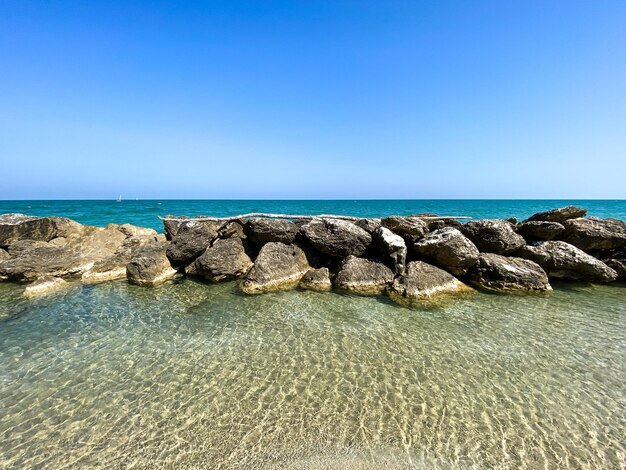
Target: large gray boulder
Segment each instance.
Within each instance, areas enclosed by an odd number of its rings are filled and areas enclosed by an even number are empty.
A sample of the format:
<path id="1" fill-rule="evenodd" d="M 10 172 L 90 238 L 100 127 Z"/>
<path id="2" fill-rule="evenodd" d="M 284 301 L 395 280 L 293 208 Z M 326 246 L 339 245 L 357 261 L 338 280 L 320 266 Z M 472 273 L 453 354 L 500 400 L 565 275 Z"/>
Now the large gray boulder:
<path id="1" fill-rule="evenodd" d="M 381 262 L 360 258 L 353 256 L 348 256 L 342 263 L 335 279 L 335 286 L 344 290 L 363 295 L 379 295 L 383 293 L 388 285 L 394 280 L 394 273 L 386 266 Z"/>
<path id="2" fill-rule="evenodd" d="M 354 224 L 372 234 L 381 226 L 381 218 L 366 218 L 364 219 L 360 219 L 354 222 Z"/>
<path id="3" fill-rule="evenodd" d="M 515 232 L 513 224 L 505 220 L 493 219 L 485 219 L 483 220 L 471 221 L 465 224 L 462 229 L 463 234 L 471 240 L 476 246 L 480 252 L 500 254 L 508 254 L 515 251 L 526 243 L 523 237 Z"/>
<path id="4" fill-rule="evenodd" d="M 244 228 L 244 224 L 239 220 L 233 220 L 223 225 L 218 231 L 218 237 L 224 239 L 231 238 L 236 237 L 234 238 L 247 239 Z"/>
<path id="5" fill-rule="evenodd" d="M 177 271 L 171 264 L 169 259 L 166 254 L 169 242 L 163 241 L 143 245 L 134 252 L 132 257 L 126 268 L 129 282 L 135 284 L 143 286 L 153 286 L 172 279 L 177 276 Z"/>
<path id="6" fill-rule="evenodd" d="M 269 242 L 262 247 L 252 268 L 248 273 L 241 287 L 244 293 L 253 294 L 288 289 L 296 287 L 304 275 L 311 269 L 304 251 L 296 245 L 289 245 L 278 242 Z"/>
<path id="7" fill-rule="evenodd" d="M 300 228 L 292 221 L 278 219 L 256 218 L 252 218 L 245 224 L 245 229 L 249 239 L 254 243 L 258 245 L 262 245 L 269 242 L 279 242 L 287 244 L 293 243 Z"/>
<path id="8" fill-rule="evenodd" d="M 531 260 L 540 265 L 550 277 L 566 279 L 605 282 L 616 280 L 617 273 L 603 262 L 589 255 L 575 246 L 562 241 L 535 242 L 537 243 L 523 247 L 515 254 L 520 257 Z"/>
<path id="9" fill-rule="evenodd" d="M 573 206 L 567 206 L 559 208 L 537 213 L 525 220 L 528 221 L 542 221 L 557 222 L 561 223 L 569 219 L 584 217 L 587 213 L 587 209 L 580 208 Z"/>
<path id="10" fill-rule="evenodd" d="M 406 261 L 407 249 L 405 241 L 402 237 L 394 233 L 386 227 L 380 226 L 372 233 L 374 244 L 382 258 L 395 274 L 399 274 L 404 272 Z"/>
<path id="11" fill-rule="evenodd" d="M 458 229 L 450 227 L 445 227 L 430 233 L 413 245 L 413 249 L 416 253 L 430 261 L 436 265 L 456 275 L 464 275 L 470 267 L 477 263 L 479 255 L 479 251 L 475 244 L 461 233 Z"/>
<path id="12" fill-rule="evenodd" d="M 432 300 L 438 297 L 464 293 L 472 291 L 471 289 L 447 272 L 434 266 L 421 261 L 408 262 L 406 273 L 396 278 L 393 283 L 387 291 L 390 298 L 397 303 L 410 306 L 428 300 Z"/>
<path id="13" fill-rule="evenodd" d="M 246 253 L 241 239 L 236 237 L 225 239 L 218 239 L 199 257 L 190 265 L 185 269 L 185 273 L 191 275 L 203 276 L 204 278 L 213 282 L 218 282 L 236 279 L 242 277 L 249 271 L 253 264 L 252 261 Z"/>
<path id="14" fill-rule="evenodd" d="M 168 247 L 167 254 L 171 261 L 177 264 L 186 264 L 192 261 L 202 254 L 208 248 L 212 241 L 216 239 L 218 235 L 218 231 L 220 227 L 215 224 L 191 220 L 180 224 L 177 231 Z"/>
<path id="15" fill-rule="evenodd" d="M 301 232 L 314 248 L 322 253 L 334 256 L 343 257 L 353 255 L 357 256 L 363 254 L 370 245 L 372 240 L 371 235 L 365 230 L 348 221 L 334 219 L 316 218 L 301 227 Z"/>
<path id="16" fill-rule="evenodd" d="M 301 288 L 320 292 L 324 292 L 332 290 L 332 285 L 328 268 L 322 267 L 323 268 L 309 270 L 301 279 L 299 285 Z"/>
<path id="17" fill-rule="evenodd" d="M 78 234 L 82 232 L 83 226 L 76 222 L 66 218 L 60 217 L 43 217 L 29 216 L 22 214 L 9 213 L 0 215 L 0 248 L 6 248 L 14 242 L 28 240 L 47 242 L 57 237 L 67 237 L 74 234 Z"/>
<path id="18" fill-rule="evenodd" d="M 611 218 L 605 219 L 592 217 L 588 218 L 580 218 L 568 220 L 563 223 L 565 230 L 560 237 L 560 239 L 585 251 L 600 250 L 609 250 L 618 249 L 626 247 L 626 223 L 620 220 Z"/>
<path id="19" fill-rule="evenodd" d="M 532 240 L 530 241 L 538 240 L 547 241 L 552 240 L 559 236 L 565 229 L 562 223 L 546 221 L 528 221 L 517 224 L 516 229 L 526 240 Z"/>
<path id="20" fill-rule="evenodd" d="M 428 231 L 428 224 L 418 217 L 410 216 L 389 216 L 381 220 L 381 224 L 395 233 L 403 237 L 409 242 L 414 242 L 424 236 Z"/>
<path id="21" fill-rule="evenodd" d="M 470 283 L 479 288 L 487 291 L 499 293 L 532 292 L 539 292 L 552 290 L 546 274 L 538 264 L 530 260 L 514 257 L 510 257 L 489 253 L 485 253 L 480 255 L 477 265 L 470 269 L 469 274 Z"/>

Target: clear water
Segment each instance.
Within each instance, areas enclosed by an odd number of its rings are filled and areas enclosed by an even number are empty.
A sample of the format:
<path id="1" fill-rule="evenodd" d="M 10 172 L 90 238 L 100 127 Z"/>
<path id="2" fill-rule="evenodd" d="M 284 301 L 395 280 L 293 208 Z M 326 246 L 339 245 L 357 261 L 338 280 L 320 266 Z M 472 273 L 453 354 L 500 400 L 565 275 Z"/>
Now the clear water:
<path id="1" fill-rule="evenodd" d="M 253 212 L 284 213 L 302 215 L 327 213 L 371 217 L 429 212 L 449 216 L 467 216 L 475 218 L 504 218 L 515 217 L 523 219 L 537 212 L 571 204 L 587 208 L 590 215 L 601 217 L 613 217 L 626 220 L 626 200 L 354 200 L 159 200 L 87 201 L 0 201 L 0 213 L 15 212 L 41 216 L 52 215 L 65 216 L 86 224 L 101 226 L 111 223 L 127 223 L 162 230 L 162 224 L 158 217 L 170 214 L 194 216 L 198 215 L 227 216 Z"/>
<path id="2" fill-rule="evenodd" d="M 408 310 L 379 299 L 295 291 L 250 297 L 239 295 L 236 284 L 210 285 L 186 280 L 151 289 L 116 282 L 93 286 L 79 286 L 35 302 L 20 298 L 17 286 L 0 283 L 0 468 L 360 468 L 505 468 L 625 468 L 626 453 L 626 285 L 560 285 L 548 295 L 505 297 L 480 294 L 428 310 Z"/>

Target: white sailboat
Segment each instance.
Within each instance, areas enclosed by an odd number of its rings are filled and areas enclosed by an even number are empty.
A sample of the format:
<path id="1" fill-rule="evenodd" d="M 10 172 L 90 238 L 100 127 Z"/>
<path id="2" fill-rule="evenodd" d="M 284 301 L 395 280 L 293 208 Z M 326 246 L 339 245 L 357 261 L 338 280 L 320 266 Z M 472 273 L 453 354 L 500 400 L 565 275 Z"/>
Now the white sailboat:
<path id="1" fill-rule="evenodd" d="M 117 202 L 122 202 L 122 195 L 120 194 L 117 199 Z"/>

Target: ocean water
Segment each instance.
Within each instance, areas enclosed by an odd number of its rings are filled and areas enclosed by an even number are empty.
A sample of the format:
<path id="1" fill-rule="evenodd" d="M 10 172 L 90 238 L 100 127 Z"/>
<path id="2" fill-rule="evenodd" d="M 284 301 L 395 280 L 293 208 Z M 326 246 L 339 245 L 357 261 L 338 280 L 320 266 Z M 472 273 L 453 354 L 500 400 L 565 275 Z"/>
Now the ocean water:
<path id="1" fill-rule="evenodd" d="M 601 217 L 612 217 L 626 220 L 626 200 L 122 200 L 68 201 L 59 200 L 55 201 L 0 201 L 0 213 L 14 212 L 40 216 L 55 215 L 68 217 L 85 224 L 103 226 L 109 223 L 127 223 L 162 230 L 162 224 L 158 217 L 170 214 L 193 216 L 201 215 L 216 216 L 230 216 L 253 212 L 283 213 L 298 215 L 335 214 L 368 217 L 380 217 L 390 215 L 403 215 L 428 212 L 446 216 L 466 216 L 474 218 L 503 218 L 516 217 L 521 220 L 537 212 L 571 204 L 587 208 L 590 215 Z"/>

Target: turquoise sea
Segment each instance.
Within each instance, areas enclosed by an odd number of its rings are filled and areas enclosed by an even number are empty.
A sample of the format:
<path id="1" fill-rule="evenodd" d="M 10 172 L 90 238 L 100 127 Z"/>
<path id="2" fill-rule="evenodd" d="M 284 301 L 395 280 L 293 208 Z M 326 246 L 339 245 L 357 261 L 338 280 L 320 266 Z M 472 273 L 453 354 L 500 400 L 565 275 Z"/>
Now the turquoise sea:
<path id="1" fill-rule="evenodd" d="M 21 297 L 21 285 L 0 282 L 0 469 L 106 468 L 343 469 L 626 469 L 626 284 L 597 285 L 553 282 L 554 292 L 529 296 L 501 296 L 479 293 L 434 307 L 407 310 L 384 299 L 299 290 L 248 297 L 239 292 L 237 283 L 210 284 L 193 280 L 179 280 L 154 288 L 141 288 L 119 281 L 87 286 L 79 283 L 48 297 L 31 300 Z M 479 217 L 526 217 L 534 212 L 570 203 L 589 208 L 591 216 L 626 218 L 625 201 L 121 201 L 1 201 L 0 212 L 65 215 L 85 223 L 127 222 L 162 229 L 156 215 L 226 215 L 254 211 L 301 213 L 339 213 L 373 216 L 422 212 Z"/>

